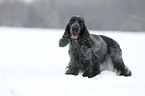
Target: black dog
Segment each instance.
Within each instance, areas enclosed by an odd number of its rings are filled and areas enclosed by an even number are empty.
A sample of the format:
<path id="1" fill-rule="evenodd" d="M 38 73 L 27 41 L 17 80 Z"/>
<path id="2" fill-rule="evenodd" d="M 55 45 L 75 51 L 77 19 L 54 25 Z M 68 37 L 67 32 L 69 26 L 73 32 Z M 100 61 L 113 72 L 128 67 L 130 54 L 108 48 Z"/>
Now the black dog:
<path id="1" fill-rule="evenodd" d="M 89 33 L 85 25 L 84 19 L 81 17 L 77 16 L 73 16 L 70 20 L 66 27 L 65 32 L 62 38 L 60 39 L 59 44 L 60 47 L 63 47 L 69 44 L 69 50 L 70 60 L 69 64 L 67 68 L 66 74 L 74 75 L 78 75 L 81 72 L 84 77 L 92 78 L 93 77 L 97 75 L 102 71 L 105 70 L 109 70 L 116 71 L 116 72 L 118 75 L 131 76 L 131 72 L 124 64 L 122 57 L 122 52 L 117 42 L 110 38 L 102 35 L 97 35 L 89 34 Z"/>

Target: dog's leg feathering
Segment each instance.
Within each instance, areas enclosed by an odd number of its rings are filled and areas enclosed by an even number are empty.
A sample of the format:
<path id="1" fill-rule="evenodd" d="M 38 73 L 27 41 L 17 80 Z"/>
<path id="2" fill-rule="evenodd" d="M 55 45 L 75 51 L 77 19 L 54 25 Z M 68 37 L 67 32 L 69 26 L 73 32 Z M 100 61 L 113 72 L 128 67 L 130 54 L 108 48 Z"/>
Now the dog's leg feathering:
<path id="1" fill-rule="evenodd" d="M 79 67 L 80 68 L 77 63 L 76 61 L 71 60 L 68 66 L 67 65 L 67 70 L 65 74 L 70 75 L 78 75 L 79 73 L 79 69 L 80 71 Z"/>
<path id="2" fill-rule="evenodd" d="M 131 76 L 131 71 L 126 67 L 128 66 L 125 66 L 124 62 L 123 62 L 121 49 L 118 49 L 114 48 L 113 50 L 115 51 L 112 51 L 111 55 L 112 61 L 114 65 L 114 67 L 120 74 L 118 75 L 123 76 L 121 75 L 126 76 Z M 114 56 L 114 54 L 115 54 L 115 55 Z"/>

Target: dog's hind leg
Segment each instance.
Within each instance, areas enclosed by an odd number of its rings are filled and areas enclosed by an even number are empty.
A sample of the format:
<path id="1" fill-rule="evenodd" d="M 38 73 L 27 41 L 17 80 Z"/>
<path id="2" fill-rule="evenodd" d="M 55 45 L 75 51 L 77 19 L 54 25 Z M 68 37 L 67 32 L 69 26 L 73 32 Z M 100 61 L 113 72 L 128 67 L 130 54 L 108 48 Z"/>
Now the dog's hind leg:
<path id="1" fill-rule="evenodd" d="M 118 73 L 121 73 L 119 75 L 127 76 L 131 76 L 131 72 L 127 67 L 126 65 L 125 67 L 125 65 L 122 58 L 122 52 L 120 48 L 112 48 L 111 51 L 111 55 L 109 56 L 111 56 L 114 68 Z"/>

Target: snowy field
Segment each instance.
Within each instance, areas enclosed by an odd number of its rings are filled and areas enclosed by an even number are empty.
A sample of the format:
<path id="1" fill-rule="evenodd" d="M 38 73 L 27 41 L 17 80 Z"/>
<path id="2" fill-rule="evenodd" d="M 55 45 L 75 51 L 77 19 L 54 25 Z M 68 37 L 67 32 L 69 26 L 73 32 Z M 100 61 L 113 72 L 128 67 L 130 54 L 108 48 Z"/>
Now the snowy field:
<path id="1" fill-rule="evenodd" d="M 58 45 L 59 40 L 63 34 L 64 30 L 42 29 L 32 29 L 14 28 L 0 27 L 0 96 L 145 96 L 145 33 L 138 32 L 138 33 L 125 32 L 97 31 L 93 31 L 89 33 L 102 34 L 110 37 L 116 40 L 120 45 L 122 49 L 123 53 L 123 58 L 125 63 L 132 71 L 133 75 L 130 77 L 118 76 L 114 73 L 106 71 L 103 72 L 99 75 L 93 78 L 89 79 L 80 75 L 78 76 L 65 75 L 65 69 L 69 61 L 68 50 L 68 46 L 64 48 L 60 48 Z"/>

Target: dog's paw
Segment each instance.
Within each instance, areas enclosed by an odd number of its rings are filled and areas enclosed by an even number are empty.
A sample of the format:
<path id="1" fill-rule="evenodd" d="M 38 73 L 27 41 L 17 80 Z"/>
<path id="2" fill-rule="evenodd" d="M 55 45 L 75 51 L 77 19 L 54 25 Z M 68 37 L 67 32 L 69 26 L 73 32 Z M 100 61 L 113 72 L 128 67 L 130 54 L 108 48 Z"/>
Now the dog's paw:
<path id="1" fill-rule="evenodd" d="M 77 73 L 73 73 L 67 72 L 64 74 L 69 75 L 75 75 L 75 76 L 79 74 Z"/>
<path id="2" fill-rule="evenodd" d="M 97 75 L 94 75 L 90 73 L 88 73 L 86 72 L 81 75 L 84 77 L 92 78 L 96 76 Z"/>
<path id="3" fill-rule="evenodd" d="M 125 71 L 127 72 L 121 72 L 120 76 L 127 76 L 125 77 L 130 76 L 132 75 L 132 74 L 130 70 Z"/>

